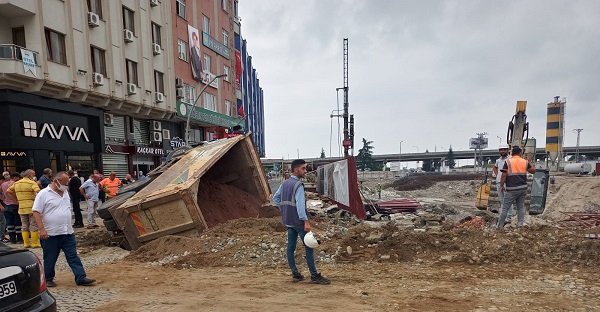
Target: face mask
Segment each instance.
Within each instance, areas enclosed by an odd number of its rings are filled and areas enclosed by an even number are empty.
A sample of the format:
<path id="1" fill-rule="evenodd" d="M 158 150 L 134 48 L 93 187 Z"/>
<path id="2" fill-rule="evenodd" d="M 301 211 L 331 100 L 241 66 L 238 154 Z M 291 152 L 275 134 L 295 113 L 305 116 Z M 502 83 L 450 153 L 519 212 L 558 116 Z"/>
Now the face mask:
<path id="1" fill-rule="evenodd" d="M 68 188 L 68 186 L 60 184 L 60 182 L 59 182 L 57 187 L 58 187 L 59 190 L 63 192 L 65 192 Z"/>

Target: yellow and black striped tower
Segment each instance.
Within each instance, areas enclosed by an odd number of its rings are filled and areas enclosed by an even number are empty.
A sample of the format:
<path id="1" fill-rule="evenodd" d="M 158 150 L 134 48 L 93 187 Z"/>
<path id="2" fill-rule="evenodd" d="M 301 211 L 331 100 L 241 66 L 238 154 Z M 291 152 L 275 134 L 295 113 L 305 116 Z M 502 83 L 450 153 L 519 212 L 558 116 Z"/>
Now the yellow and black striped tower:
<path id="1" fill-rule="evenodd" d="M 555 167 L 558 172 L 563 156 L 564 120 L 566 99 L 559 100 L 559 96 L 556 96 L 553 102 L 547 104 L 546 151 L 549 160 Z"/>

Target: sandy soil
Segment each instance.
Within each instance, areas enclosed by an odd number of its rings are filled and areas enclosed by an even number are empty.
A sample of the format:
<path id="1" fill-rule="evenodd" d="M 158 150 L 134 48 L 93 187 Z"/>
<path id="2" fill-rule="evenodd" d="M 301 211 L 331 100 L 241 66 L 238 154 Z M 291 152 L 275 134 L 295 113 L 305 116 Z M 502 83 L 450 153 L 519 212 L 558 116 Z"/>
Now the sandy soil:
<path id="1" fill-rule="evenodd" d="M 600 307 L 598 274 L 593 269 L 516 266 L 512 265 L 482 266 L 442 264 L 436 265 L 408 264 L 364 264 L 328 266 L 321 266 L 322 272 L 332 279 L 332 284 L 327 286 L 314 285 L 304 282 L 292 284 L 286 270 L 273 268 L 207 268 L 184 270 L 169 268 L 157 268 L 139 263 L 122 261 L 117 263 L 92 269 L 89 273 L 101 277 L 96 287 L 118 289 L 118 296 L 113 301 L 98 308 L 97 311 L 271 311 L 281 310 L 294 311 L 415 311 L 597 311 Z"/>
<path id="2" fill-rule="evenodd" d="M 112 301 L 99 307 L 97 311 L 272 311 L 278 310 L 301 311 L 516 311 L 600 311 L 600 282 L 597 264 L 600 258 L 600 239 L 583 238 L 584 233 L 600 233 L 600 228 L 584 230 L 555 228 L 550 221 L 562 218 L 556 213 L 566 206 L 577 210 L 596 209 L 600 187 L 600 178 L 557 177 L 557 183 L 551 190 L 546 214 L 534 218 L 545 219 L 546 224 L 518 230 L 513 229 L 493 231 L 486 227 L 465 228 L 448 219 L 437 229 L 419 233 L 394 221 L 356 223 L 352 218 L 338 219 L 321 216 L 313 219 L 313 227 L 324 243 L 316 253 L 318 269 L 333 282 L 330 286 L 312 285 L 306 281 L 293 285 L 285 257 L 285 230 L 276 218 L 233 220 L 210 229 L 197 238 L 166 237 L 153 241 L 121 260 L 89 268 L 88 274 L 98 279 L 97 288 L 117 291 Z M 472 205 L 478 182 L 458 181 L 454 182 L 440 182 L 427 189 L 408 191 L 383 190 L 386 197 L 436 198 L 445 205 L 478 212 Z M 298 248 L 296 258 L 300 270 L 308 275 L 302 249 Z M 61 280 L 72 279 L 71 272 L 61 271 L 57 277 Z M 71 283 L 65 283 L 60 287 L 75 288 Z"/>

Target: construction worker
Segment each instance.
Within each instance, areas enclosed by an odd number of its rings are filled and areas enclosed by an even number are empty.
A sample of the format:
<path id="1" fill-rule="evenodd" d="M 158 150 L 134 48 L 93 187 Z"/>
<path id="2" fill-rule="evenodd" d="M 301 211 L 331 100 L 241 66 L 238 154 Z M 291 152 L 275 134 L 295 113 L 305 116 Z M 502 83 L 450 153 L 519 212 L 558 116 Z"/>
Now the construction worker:
<path id="1" fill-rule="evenodd" d="M 535 174 L 536 170 L 535 167 L 531 165 L 531 163 L 521 157 L 522 151 L 520 147 L 516 146 L 512 149 L 511 158 L 506 160 L 502 170 L 502 174 L 500 187 L 500 192 L 504 192 L 504 200 L 497 226 L 501 229 L 504 225 L 510 206 L 516 202 L 518 222 L 516 227 L 520 227 L 524 226 L 524 210 L 525 198 L 527 194 L 527 173 Z"/>
<path id="2" fill-rule="evenodd" d="M 304 237 L 311 229 L 306 208 L 306 203 L 303 183 L 300 181 L 305 175 L 307 171 L 305 161 L 301 159 L 293 160 L 291 165 L 292 171 L 292 176 L 281 185 L 273 196 L 274 203 L 280 208 L 282 216 L 282 223 L 288 228 L 287 257 L 288 263 L 293 275 L 292 282 L 296 283 L 305 279 L 296 267 L 294 255 L 298 236 L 302 239 L 305 249 L 306 260 L 311 276 L 310 284 L 330 284 L 330 280 L 318 273 L 315 265 L 314 254 L 314 249 L 309 247 L 304 244 Z"/>
<path id="3" fill-rule="evenodd" d="M 378 194 L 378 199 L 381 200 L 381 195 L 382 187 L 380 183 L 378 183 L 376 189 L 376 190 Z"/>
<path id="4" fill-rule="evenodd" d="M 26 248 L 32 247 L 35 248 L 41 248 L 40 244 L 37 225 L 32 213 L 32 207 L 36 196 L 40 189 L 37 183 L 33 179 L 35 176 L 35 170 L 29 169 L 25 171 L 22 179 L 15 182 L 7 191 L 7 193 L 14 194 L 16 195 L 18 203 L 18 212 L 20 216 L 22 225 L 21 228 L 24 246 Z"/>
<path id="5" fill-rule="evenodd" d="M 509 147 L 506 143 L 499 146 L 500 158 L 497 159 L 493 168 L 493 171 L 496 176 L 497 189 L 500 202 L 500 208 L 504 200 L 504 193 L 500 192 L 501 184 L 501 179 L 502 175 L 500 171 L 504 166 L 506 160 L 510 158 L 509 153 Z M 513 214 L 513 207 L 511 206 L 508 212 L 507 217 L 509 221 Z"/>

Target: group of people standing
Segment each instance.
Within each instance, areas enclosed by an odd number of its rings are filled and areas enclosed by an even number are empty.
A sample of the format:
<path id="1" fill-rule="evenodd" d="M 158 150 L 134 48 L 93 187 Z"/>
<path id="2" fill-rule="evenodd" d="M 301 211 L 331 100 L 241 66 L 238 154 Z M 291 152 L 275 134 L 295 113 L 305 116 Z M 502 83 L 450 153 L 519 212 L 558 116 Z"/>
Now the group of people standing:
<path id="1" fill-rule="evenodd" d="M 84 227 L 80 202 L 85 200 L 87 207 L 87 229 L 97 228 L 96 220 L 98 206 L 105 200 L 116 196 L 119 188 L 124 184 L 135 182 L 129 174 L 123 182 L 117 178 L 115 172 L 111 172 L 106 178 L 96 170 L 84 181 L 80 179 L 76 171 L 62 171 L 53 175 L 52 170 L 48 168 L 43 170 L 43 175 L 37 180 L 35 170 L 29 169 L 21 173 L 15 173 L 4 172 L 0 184 L 0 238 L 4 243 L 11 242 L 15 244 L 22 243 L 25 248 L 42 248 L 47 286 L 52 287 L 56 286 L 54 268 L 61 250 L 65 253 L 66 259 L 74 274 L 77 285 L 92 285 L 96 280 L 87 278 L 84 268 L 77 254 L 75 237 L 73 228 L 79 228 Z M 76 219 L 72 225 L 72 210 Z M 8 239 L 4 234 L 8 232 Z"/>

